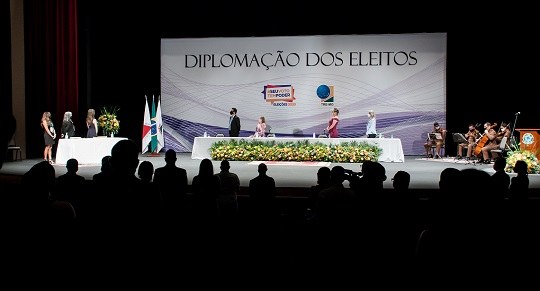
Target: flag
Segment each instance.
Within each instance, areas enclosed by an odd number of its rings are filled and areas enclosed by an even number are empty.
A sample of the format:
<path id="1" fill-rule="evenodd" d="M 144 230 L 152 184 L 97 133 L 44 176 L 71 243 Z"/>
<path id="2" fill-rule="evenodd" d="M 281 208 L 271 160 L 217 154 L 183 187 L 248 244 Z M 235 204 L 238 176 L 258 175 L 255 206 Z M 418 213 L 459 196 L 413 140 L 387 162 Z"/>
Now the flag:
<path id="1" fill-rule="evenodd" d="M 158 144 L 157 131 L 156 112 L 156 108 L 154 100 L 154 96 L 152 96 L 152 102 L 151 121 L 151 152 L 154 153 L 156 152 Z"/>
<path id="2" fill-rule="evenodd" d="M 163 124 L 163 123 L 161 111 L 160 98 L 158 95 L 158 102 L 156 112 L 157 135 L 158 144 L 156 153 L 157 152 L 158 154 L 160 151 L 164 146 Z"/>
<path id="3" fill-rule="evenodd" d="M 142 153 L 144 154 L 148 149 L 148 147 L 151 141 L 151 125 L 149 108 L 147 98 L 145 94 L 145 108 L 143 125 L 142 130 Z"/>

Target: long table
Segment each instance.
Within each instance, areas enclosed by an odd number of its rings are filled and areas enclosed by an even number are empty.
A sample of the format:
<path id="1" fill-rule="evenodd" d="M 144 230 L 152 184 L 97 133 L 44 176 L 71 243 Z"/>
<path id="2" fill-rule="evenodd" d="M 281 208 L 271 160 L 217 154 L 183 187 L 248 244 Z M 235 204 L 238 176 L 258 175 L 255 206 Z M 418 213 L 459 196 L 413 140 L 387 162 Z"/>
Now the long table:
<path id="1" fill-rule="evenodd" d="M 274 140 L 277 142 L 288 142 L 307 141 L 311 143 L 335 144 L 339 144 L 347 142 L 365 142 L 371 145 L 376 145 L 382 149 L 382 153 L 378 160 L 380 162 L 404 162 L 405 160 L 401 140 L 397 138 L 286 138 L 270 138 L 230 137 L 195 137 L 192 152 L 192 159 L 198 159 L 211 158 L 210 149 L 213 143 L 220 141 L 237 140 L 245 140 L 247 141 L 252 140 L 263 141 Z"/>
<path id="2" fill-rule="evenodd" d="M 59 139 L 56 154 L 56 164 L 66 164 L 68 159 L 76 158 L 79 164 L 101 164 L 101 161 L 104 156 L 111 155 L 111 149 L 118 141 L 128 139 L 124 137 L 96 137 L 92 138 L 81 138 Z"/>

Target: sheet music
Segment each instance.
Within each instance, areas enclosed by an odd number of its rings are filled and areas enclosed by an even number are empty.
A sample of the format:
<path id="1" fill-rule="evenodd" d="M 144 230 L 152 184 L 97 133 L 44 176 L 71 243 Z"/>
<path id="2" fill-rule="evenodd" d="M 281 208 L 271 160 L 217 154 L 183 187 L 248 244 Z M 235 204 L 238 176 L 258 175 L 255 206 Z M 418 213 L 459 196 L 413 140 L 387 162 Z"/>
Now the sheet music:
<path id="1" fill-rule="evenodd" d="M 435 139 L 442 140 L 442 136 L 441 133 L 430 133 L 430 137 L 431 139 Z"/>

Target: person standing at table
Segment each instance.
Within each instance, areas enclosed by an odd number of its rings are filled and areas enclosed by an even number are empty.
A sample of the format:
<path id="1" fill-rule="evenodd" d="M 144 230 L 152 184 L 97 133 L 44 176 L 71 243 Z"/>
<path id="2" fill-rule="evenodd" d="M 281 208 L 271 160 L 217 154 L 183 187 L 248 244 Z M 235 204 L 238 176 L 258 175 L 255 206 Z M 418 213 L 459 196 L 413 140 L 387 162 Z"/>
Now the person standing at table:
<path id="1" fill-rule="evenodd" d="M 44 152 L 44 160 L 50 162 L 48 163 L 53 164 L 52 157 L 52 147 L 55 143 L 56 135 L 53 123 L 51 119 L 51 113 L 49 112 L 44 112 L 41 119 L 41 127 L 43 128 L 44 132 L 44 141 L 45 145 Z"/>
<path id="2" fill-rule="evenodd" d="M 366 134 L 368 138 L 375 138 L 377 134 L 376 131 L 376 116 L 374 110 L 369 110 L 368 113 L 368 120 L 366 128 L 367 129 Z"/>
<path id="3" fill-rule="evenodd" d="M 89 138 L 95 137 L 97 136 L 98 128 L 98 124 L 96 119 L 95 118 L 95 110 L 93 109 L 88 109 L 86 120 L 86 122 L 87 128 L 88 128 L 86 137 Z"/>
<path id="4" fill-rule="evenodd" d="M 261 116 L 258 121 L 258 123 L 256 127 L 255 136 L 256 137 L 265 137 L 266 135 L 266 128 L 265 117 Z"/>
<path id="5" fill-rule="evenodd" d="M 237 115 L 237 109 L 235 108 L 231 108 L 229 122 L 229 136 L 232 137 L 238 137 L 240 132 L 241 125 L 240 124 L 240 119 Z"/>
<path id="6" fill-rule="evenodd" d="M 326 130 L 328 133 L 330 138 L 338 138 L 339 136 L 338 129 L 337 131 L 337 126 L 339 122 L 339 116 L 338 118 L 339 112 L 340 111 L 336 108 L 335 107 L 332 111 L 332 115 L 331 119 L 330 119 L 327 127 Z"/>
<path id="7" fill-rule="evenodd" d="M 70 138 L 74 136 L 75 132 L 75 128 L 74 124 L 72 120 L 72 112 L 68 111 L 65 111 L 63 121 L 61 129 L 61 138 Z"/>

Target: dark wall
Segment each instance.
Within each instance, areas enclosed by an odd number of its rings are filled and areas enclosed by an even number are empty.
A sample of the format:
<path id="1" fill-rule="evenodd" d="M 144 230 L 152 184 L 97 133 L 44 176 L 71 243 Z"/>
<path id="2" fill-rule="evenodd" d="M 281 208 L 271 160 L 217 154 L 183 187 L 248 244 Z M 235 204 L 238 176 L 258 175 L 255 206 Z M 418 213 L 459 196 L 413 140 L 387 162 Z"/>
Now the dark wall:
<path id="1" fill-rule="evenodd" d="M 0 114 L 5 114 L 3 110 L 9 111 L 12 105 L 11 98 L 12 93 L 11 64 L 11 39 L 10 26 L 11 28 L 10 19 L 10 1 L 0 1 L 0 65 L 0 89 L 0 107 L 2 111 Z"/>
<path id="2" fill-rule="evenodd" d="M 81 59 L 82 90 L 81 95 L 87 107 L 100 108 L 105 105 L 115 105 L 120 108 L 121 131 L 119 135 L 132 138 L 140 143 L 144 95 L 160 95 L 160 37 L 212 37 L 355 34 L 448 32 L 447 93 L 447 127 L 450 132 L 465 132 L 469 123 L 514 121 L 514 113 L 521 111 L 517 127 L 540 127 L 540 117 L 539 100 L 534 89 L 535 74 L 527 74 L 528 70 L 538 68 L 538 62 L 526 50 L 533 40 L 526 22 L 509 24 L 492 16 L 480 15 L 470 9 L 466 11 L 457 10 L 447 11 L 436 10 L 421 13 L 412 7 L 389 9 L 380 6 L 368 7 L 363 4 L 334 3 L 327 6 L 282 3 L 274 4 L 278 8 L 235 5 L 230 2 L 215 5 L 189 1 L 173 5 L 169 3 L 124 4 L 118 3 L 113 4 L 81 0 Z M 456 150 L 449 148 L 449 154 Z"/>

